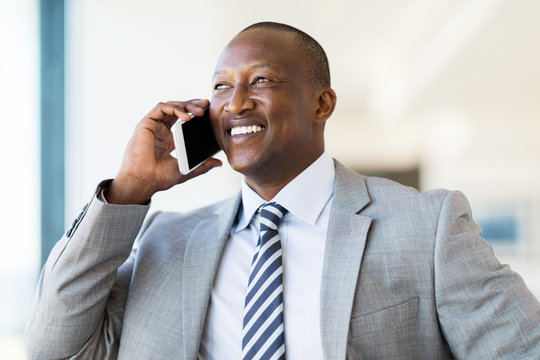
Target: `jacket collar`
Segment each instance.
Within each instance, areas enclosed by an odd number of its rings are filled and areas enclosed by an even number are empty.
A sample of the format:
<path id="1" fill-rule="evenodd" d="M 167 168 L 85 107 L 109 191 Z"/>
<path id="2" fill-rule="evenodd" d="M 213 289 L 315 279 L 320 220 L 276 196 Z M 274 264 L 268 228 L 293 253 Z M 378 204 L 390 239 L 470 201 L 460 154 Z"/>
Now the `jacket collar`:
<path id="1" fill-rule="evenodd" d="M 343 166 L 343 165 L 336 161 L 336 183 L 328 229 L 323 267 L 323 273 L 321 287 L 321 333 L 323 350 L 325 359 L 346 359 L 346 354 L 350 320 L 356 287 L 369 229 L 372 221 L 371 217 L 360 215 L 361 212 L 371 201 L 364 177 Z"/>

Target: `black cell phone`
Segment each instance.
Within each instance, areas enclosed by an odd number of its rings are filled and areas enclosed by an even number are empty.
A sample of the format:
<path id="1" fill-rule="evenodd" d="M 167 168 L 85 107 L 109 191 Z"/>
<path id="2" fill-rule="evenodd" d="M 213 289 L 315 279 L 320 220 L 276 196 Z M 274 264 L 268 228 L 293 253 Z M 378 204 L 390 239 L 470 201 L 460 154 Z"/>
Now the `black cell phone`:
<path id="1" fill-rule="evenodd" d="M 188 121 L 178 120 L 171 128 L 173 135 L 180 172 L 185 175 L 197 167 L 206 160 L 221 150 L 217 142 L 211 125 L 209 113 L 209 108 L 206 108 L 203 116 L 198 117 L 194 116 Z"/>

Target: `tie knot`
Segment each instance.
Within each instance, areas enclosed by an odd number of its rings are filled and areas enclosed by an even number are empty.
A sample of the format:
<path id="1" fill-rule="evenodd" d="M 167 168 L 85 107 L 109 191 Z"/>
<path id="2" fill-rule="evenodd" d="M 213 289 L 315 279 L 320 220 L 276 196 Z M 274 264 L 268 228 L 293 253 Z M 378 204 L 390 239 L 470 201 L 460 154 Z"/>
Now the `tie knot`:
<path id="1" fill-rule="evenodd" d="M 285 208 L 278 204 L 274 202 L 270 203 L 267 203 L 260 207 L 260 218 L 261 222 L 260 227 L 261 232 L 269 230 L 277 230 L 280 222 L 283 217 L 287 212 Z"/>

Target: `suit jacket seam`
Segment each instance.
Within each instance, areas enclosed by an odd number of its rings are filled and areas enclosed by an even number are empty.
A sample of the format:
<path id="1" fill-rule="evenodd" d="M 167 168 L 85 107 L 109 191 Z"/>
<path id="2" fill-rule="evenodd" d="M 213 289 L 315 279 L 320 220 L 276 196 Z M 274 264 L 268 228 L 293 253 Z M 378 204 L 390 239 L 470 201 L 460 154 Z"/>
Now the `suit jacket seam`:
<path id="1" fill-rule="evenodd" d="M 435 313 L 440 333 L 444 341 L 447 342 L 440 322 L 439 315 L 438 303 L 437 288 L 437 281 L 436 277 L 438 276 L 437 272 L 436 261 L 436 253 L 439 240 L 439 230 L 442 226 L 441 225 L 441 214 L 451 196 L 456 191 L 448 191 L 444 197 L 441 202 L 439 209 L 437 220 L 437 225 L 435 230 L 434 237 L 432 252 L 432 266 L 433 270 L 432 283 L 432 294 L 434 303 Z M 451 349 L 448 350 L 453 353 Z"/>

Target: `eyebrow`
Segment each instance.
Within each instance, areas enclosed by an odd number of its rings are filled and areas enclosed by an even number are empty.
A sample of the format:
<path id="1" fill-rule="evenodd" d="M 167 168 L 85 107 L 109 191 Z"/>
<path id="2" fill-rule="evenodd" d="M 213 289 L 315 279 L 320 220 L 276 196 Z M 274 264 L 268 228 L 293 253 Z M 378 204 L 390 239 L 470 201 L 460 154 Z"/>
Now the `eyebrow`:
<path id="1" fill-rule="evenodd" d="M 245 67 L 248 68 L 252 69 L 265 68 L 269 68 L 273 69 L 273 70 L 281 73 L 281 72 L 280 68 L 273 64 L 269 63 L 261 62 L 262 63 L 258 63 L 251 65 Z M 220 71 L 216 71 L 213 76 L 213 77 L 229 72 L 226 70 L 222 70 Z"/>

